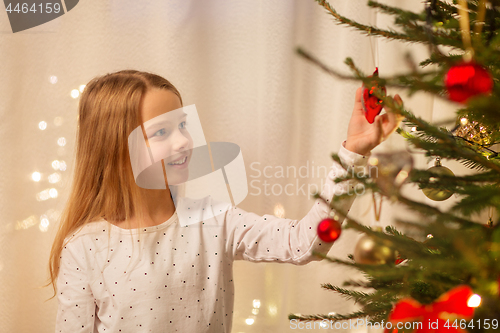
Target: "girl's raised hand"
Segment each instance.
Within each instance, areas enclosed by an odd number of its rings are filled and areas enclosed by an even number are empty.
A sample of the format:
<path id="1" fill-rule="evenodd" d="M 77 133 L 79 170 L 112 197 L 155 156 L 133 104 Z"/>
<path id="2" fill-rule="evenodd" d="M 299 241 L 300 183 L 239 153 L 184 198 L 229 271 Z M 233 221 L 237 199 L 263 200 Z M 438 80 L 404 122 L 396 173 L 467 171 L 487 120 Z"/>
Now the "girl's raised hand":
<path id="1" fill-rule="evenodd" d="M 365 117 L 364 109 L 363 109 L 361 97 L 363 88 L 358 88 L 356 92 L 355 101 L 353 112 L 349 123 L 346 143 L 345 146 L 346 149 L 361 155 L 366 155 L 374 148 L 388 137 L 392 133 L 394 132 L 399 125 L 403 117 L 391 112 L 386 112 L 385 114 L 376 116 L 374 121 L 371 125 Z M 397 93 L 394 97 L 395 102 L 402 106 L 402 100 Z"/>

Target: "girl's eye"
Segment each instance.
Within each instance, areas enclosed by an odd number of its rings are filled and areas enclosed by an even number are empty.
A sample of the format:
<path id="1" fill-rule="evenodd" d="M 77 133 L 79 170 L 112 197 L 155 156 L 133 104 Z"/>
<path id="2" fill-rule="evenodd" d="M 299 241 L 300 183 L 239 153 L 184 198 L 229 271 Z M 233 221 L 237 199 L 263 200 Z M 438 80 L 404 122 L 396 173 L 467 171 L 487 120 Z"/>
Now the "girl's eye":
<path id="1" fill-rule="evenodd" d="M 161 136 L 165 134 L 165 129 L 163 128 L 159 130 L 152 135 L 152 137 Z"/>
<path id="2" fill-rule="evenodd" d="M 179 128 L 182 129 L 186 128 L 186 121 L 184 121 L 179 124 Z"/>

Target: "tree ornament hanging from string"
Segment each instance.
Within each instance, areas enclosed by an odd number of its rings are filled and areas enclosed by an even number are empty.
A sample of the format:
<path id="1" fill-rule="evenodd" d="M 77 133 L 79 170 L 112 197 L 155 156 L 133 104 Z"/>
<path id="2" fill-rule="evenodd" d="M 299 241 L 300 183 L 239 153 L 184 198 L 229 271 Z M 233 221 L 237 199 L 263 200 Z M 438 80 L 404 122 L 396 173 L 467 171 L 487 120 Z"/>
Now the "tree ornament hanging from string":
<path id="1" fill-rule="evenodd" d="M 397 259 L 397 251 L 394 250 L 382 240 L 372 235 L 364 234 L 358 241 L 354 250 L 354 259 L 356 263 L 361 264 L 379 265 L 382 264 L 395 263 Z M 377 203 L 376 196 L 374 192 L 372 195 L 375 220 L 377 224 L 379 223 L 382 204 L 382 199 L 381 197 L 378 206 Z M 381 232 L 382 230 L 381 226 L 377 225 L 371 229 Z"/>
<path id="2" fill-rule="evenodd" d="M 325 242 L 329 243 L 333 242 L 339 238 L 341 233 L 341 225 L 336 217 L 328 218 L 324 219 L 318 224 L 317 231 L 318 237 Z"/>
<path id="3" fill-rule="evenodd" d="M 383 101 L 373 94 L 376 89 L 380 89 L 385 97 L 386 91 L 385 86 L 379 86 L 377 82 L 373 81 L 368 87 L 364 87 L 362 95 L 362 104 L 365 114 L 367 121 L 371 124 L 374 122 L 375 118 L 381 111 L 383 107 Z M 378 66 L 370 77 L 378 77 Z"/>
<path id="4" fill-rule="evenodd" d="M 452 196 L 453 192 L 449 190 L 443 189 L 429 188 L 425 188 L 421 190 L 426 196 L 432 200 L 437 201 L 442 201 L 446 200 Z M 434 166 L 428 169 L 428 171 L 441 175 L 450 176 L 454 176 L 454 173 L 448 168 L 441 165 L 440 158 L 438 157 L 435 162 Z M 437 181 L 436 177 L 431 177 L 429 181 L 432 183 Z"/>
<path id="5" fill-rule="evenodd" d="M 383 96 L 387 95 L 385 86 L 380 86 L 376 80 L 372 80 L 367 84 L 363 83 L 362 100 L 362 106 L 364 110 L 365 116 L 367 120 L 370 124 L 373 124 L 377 115 L 379 115 L 384 105 L 382 100 L 374 94 L 377 92 Z M 378 46 L 375 39 L 371 35 L 371 27 L 368 33 L 372 59 L 375 70 L 372 75 L 367 78 L 374 78 L 378 79 L 379 75 L 378 74 Z M 376 14 L 373 19 L 376 25 Z"/>
<path id="6" fill-rule="evenodd" d="M 487 94 L 491 93 L 493 86 L 493 80 L 491 75 L 488 70 L 473 60 L 474 54 L 471 41 L 470 28 L 467 0 L 459 0 L 458 10 L 459 12 L 459 20 L 463 44 L 465 51 L 463 60 L 452 66 L 445 75 L 445 85 L 450 100 L 461 103 L 466 103 L 471 98 L 483 94 Z M 479 34 L 484 23 L 485 2 L 482 0 L 479 6 L 481 10 L 478 15 L 478 18 L 475 27 L 475 33 Z"/>
<path id="7" fill-rule="evenodd" d="M 493 80 L 489 71 L 482 66 L 471 60 L 472 61 L 462 61 L 452 66 L 448 71 L 445 78 L 445 84 L 448 94 L 450 100 L 461 103 L 466 103 L 471 98 L 483 94 L 487 94 L 491 93 L 493 86 Z"/>

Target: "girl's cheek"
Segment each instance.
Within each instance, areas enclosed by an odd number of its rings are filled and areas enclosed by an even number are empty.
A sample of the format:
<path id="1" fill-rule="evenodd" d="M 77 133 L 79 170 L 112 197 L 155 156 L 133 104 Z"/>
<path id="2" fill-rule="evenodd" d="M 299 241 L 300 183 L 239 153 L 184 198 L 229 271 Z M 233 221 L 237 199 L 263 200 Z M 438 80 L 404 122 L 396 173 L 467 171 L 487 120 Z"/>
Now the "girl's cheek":
<path id="1" fill-rule="evenodd" d="M 170 150 L 167 144 L 163 143 L 164 144 L 159 143 L 155 143 L 151 145 L 151 149 L 154 157 L 157 158 L 163 158 L 161 159 L 167 158 L 171 155 Z"/>

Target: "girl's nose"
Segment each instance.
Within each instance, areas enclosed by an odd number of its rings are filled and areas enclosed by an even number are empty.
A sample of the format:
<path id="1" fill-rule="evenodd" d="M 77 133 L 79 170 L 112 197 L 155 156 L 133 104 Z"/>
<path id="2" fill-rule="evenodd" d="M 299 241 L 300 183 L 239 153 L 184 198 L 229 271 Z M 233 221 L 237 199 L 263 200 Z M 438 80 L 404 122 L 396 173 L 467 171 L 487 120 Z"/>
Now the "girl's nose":
<path id="1" fill-rule="evenodd" d="M 182 151 L 188 149 L 189 143 L 189 138 L 185 135 L 179 130 L 176 130 L 173 134 L 173 141 L 172 139 L 173 144 L 172 149 L 175 151 Z"/>

